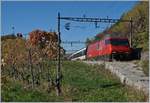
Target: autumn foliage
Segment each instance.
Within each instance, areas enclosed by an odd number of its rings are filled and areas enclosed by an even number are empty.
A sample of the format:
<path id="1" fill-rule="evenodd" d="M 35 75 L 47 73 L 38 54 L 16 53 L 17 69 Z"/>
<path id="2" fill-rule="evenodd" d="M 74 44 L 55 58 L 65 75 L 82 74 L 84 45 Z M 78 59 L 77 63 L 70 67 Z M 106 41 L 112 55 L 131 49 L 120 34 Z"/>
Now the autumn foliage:
<path id="1" fill-rule="evenodd" d="M 41 44 L 39 45 L 45 44 L 46 47 L 46 43 L 57 42 L 58 41 L 57 34 L 54 32 L 48 32 L 39 30 L 35 30 L 29 33 L 29 42 L 33 45 L 37 45 Z"/>
<path id="2" fill-rule="evenodd" d="M 7 35 L 2 38 L 5 38 L 4 40 L 2 39 L 1 48 L 2 46 L 2 57 L 3 61 L 7 64 L 11 64 L 16 65 L 28 63 L 29 49 L 31 50 L 32 62 L 33 63 L 38 64 L 43 58 L 56 59 L 58 54 L 58 38 L 56 33 L 54 32 L 48 32 L 40 30 L 35 30 L 29 33 L 29 37 L 26 41 L 25 39 L 20 37 L 12 38 L 13 39 L 7 37 Z M 62 48 L 61 50 L 63 50 Z"/>
<path id="3" fill-rule="evenodd" d="M 1 62 L 3 63 L 1 64 L 2 70 L 3 84 L 4 86 L 7 81 L 6 80 L 6 77 L 12 78 L 14 80 L 19 80 L 23 82 L 25 86 L 25 87 L 30 88 L 30 87 L 39 86 L 41 82 L 47 82 L 48 87 L 48 91 L 50 90 L 50 86 L 53 85 L 54 85 L 55 77 L 55 66 L 51 67 L 50 66 L 55 62 L 58 55 L 58 42 L 57 34 L 54 32 L 48 32 L 40 30 L 35 30 L 29 33 L 29 37 L 27 40 L 21 36 L 15 36 L 9 35 L 3 36 L 2 43 L 1 41 L 2 54 L 1 58 L 2 56 Z M 61 51 L 63 51 L 63 49 L 61 46 Z M 47 80 L 48 78 L 48 82 Z"/>
<path id="4" fill-rule="evenodd" d="M 8 64 L 14 64 L 14 66 L 17 62 L 17 65 L 24 63 L 27 61 L 27 56 L 26 41 L 24 39 L 20 38 L 15 38 L 17 39 L 7 39 L 4 41 L 2 41 L 2 46 L 1 44 L 2 52 L 2 59 L 4 59 L 5 63 Z"/>
<path id="5" fill-rule="evenodd" d="M 29 44 L 33 47 L 31 48 L 36 47 L 38 47 L 42 52 L 44 54 L 50 58 L 56 58 L 57 54 L 58 44 L 57 45 L 58 38 L 56 33 L 54 32 L 48 32 L 39 30 L 35 30 L 29 33 L 29 41 L 28 39 Z"/>

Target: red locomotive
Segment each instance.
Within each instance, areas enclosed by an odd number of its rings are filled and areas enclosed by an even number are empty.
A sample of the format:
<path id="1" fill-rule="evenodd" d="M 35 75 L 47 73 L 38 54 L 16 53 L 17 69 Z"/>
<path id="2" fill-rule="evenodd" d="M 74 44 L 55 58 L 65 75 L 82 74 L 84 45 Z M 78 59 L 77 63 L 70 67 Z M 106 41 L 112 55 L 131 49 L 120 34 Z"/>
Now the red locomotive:
<path id="1" fill-rule="evenodd" d="M 141 58 L 141 54 L 142 48 L 132 48 L 130 47 L 128 39 L 124 37 L 114 37 L 114 36 L 110 34 L 107 34 L 103 35 L 97 35 L 100 36 L 101 40 L 99 40 L 89 44 L 87 47 L 80 50 L 72 54 L 69 58 L 69 59 L 74 60 L 85 60 L 85 59 L 89 60 L 93 59 L 94 60 L 104 60 L 108 61 L 119 60 L 134 60 L 139 59 Z"/>
<path id="2" fill-rule="evenodd" d="M 100 40 L 95 42 L 88 45 L 86 54 L 86 58 L 88 59 L 92 59 L 94 58 L 96 60 L 100 60 L 100 59 L 104 60 L 111 61 L 114 59 L 119 60 L 128 60 L 130 57 L 131 50 L 130 47 L 129 42 L 127 38 L 117 37 L 104 37 L 104 38 Z"/>

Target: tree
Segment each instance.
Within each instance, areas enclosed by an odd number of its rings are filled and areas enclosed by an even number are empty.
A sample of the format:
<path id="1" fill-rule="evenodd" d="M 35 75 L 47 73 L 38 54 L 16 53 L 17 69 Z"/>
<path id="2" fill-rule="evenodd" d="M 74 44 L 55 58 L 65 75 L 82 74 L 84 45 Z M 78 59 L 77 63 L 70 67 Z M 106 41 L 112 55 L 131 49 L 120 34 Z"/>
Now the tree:
<path id="1" fill-rule="evenodd" d="M 38 47 L 42 52 L 42 53 L 52 59 L 52 58 L 56 58 L 57 57 L 58 49 L 58 37 L 56 33 L 57 32 L 48 32 L 40 30 L 35 30 L 29 33 L 29 39 L 28 41 L 30 45 L 31 43 L 32 48 L 34 47 Z M 63 48 L 61 48 L 61 51 L 63 51 Z M 63 53 L 65 52 L 60 52 Z"/>
<path id="2" fill-rule="evenodd" d="M 15 70 L 20 71 L 23 69 L 18 69 L 21 67 L 26 64 L 27 64 L 28 58 L 28 52 L 26 48 L 26 41 L 24 39 L 20 38 L 15 38 L 17 39 L 6 39 L 4 42 L 3 40 L 1 45 L 2 51 L 2 56 L 1 56 L 3 61 L 6 65 L 5 64 L 5 69 L 7 68 L 11 73 L 15 73 Z"/>
<path id="3" fill-rule="evenodd" d="M 54 32 L 48 32 L 39 30 L 35 30 L 29 33 L 29 41 L 31 44 L 31 45 L 35 46 L 36 45 L 41 46 L 39 47 L 44 48 L 46 45 L 47 47 L 48 42 L 49 43 L 57 42 L 58 40 L 57 34 Z"/>

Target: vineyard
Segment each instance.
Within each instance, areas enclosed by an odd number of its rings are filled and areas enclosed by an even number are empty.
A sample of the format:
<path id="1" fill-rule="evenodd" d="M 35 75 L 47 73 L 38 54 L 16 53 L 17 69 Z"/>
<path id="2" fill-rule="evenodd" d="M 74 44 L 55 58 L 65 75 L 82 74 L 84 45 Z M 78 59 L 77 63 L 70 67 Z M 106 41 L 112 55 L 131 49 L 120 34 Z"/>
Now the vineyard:
<path id="1" fill-rule="evenodd" d="M 11 20 L 15 23 L 12 27 L 12 34 L 10 34 L 10 30 L 7 30 L 10 25 L 3 19 L 2 21 L 8 26 L 2 28 L 6 28 L 1 35 L 1 101 L 4 102 L 74 102 L 148 102 L 148 94 L 139 89 L 148 90 L 147 84 L 149 83 L 149 61 L 148 57 L 149 55 L 148 40 L 149 42 L 148 33 L 149 35 L 148 26 L 148 14 L 147 12 L 149 7 L 148 2 L 136 1 L 134 5 L 128 8 L 126 6 L 129 2 L 123 6 L 118 4 L 122 2 L 114 3 L 110 2 L 110 4 L 105 6 L 104 2 L 99 4 L 96 0 L 94 4 L 87 2 L 80 5 L 73 2 L 64 3 L 60 2 L 54 3 L 48 2 L 44 3 L 38 2 L 32 4 L 28 3 L 20 4 L 15 3 L 10 5 L 9 5 L 3 1 L 3 11 L 5 15 L 3 18 L 6 18 Z M 127 60 L 120 60 L 125 58 L 122 54 L 132 55 L 136 52 L 131 53 L 135 48 L 140 49 L 139 57 L 138 60 L 129 59 L 133 57 L 128 57 Z M 126 41 L 123 39 L 114 40 L 114 44 L 112 38 L 106 40 L 101 39 L 107 34 L 113 37 L 117 36 L 120 37 L 127 37 Z M 26 34 L 22 34 L 34 28 L 45 28 L 47 24 L 49 31 L 36 29 Z M 96 29 L 100 32 L 92 38 L 91 36 L 95 35 L 93 28 L 90 23 L 94 24 Z M 7 14 L 9 6 L 13 7 L 9 10 L 16 11 L 9 14 Z M 120 57 L 117 62 L 113 57 L 114 54 L 117 54 L 117 57 Z M 87 29 L 83 31 L 85 32 L 75 31 L 76 28 L 81 29 Z M 88 37 L 86 41 L 81 38 L 84 34 Z M 78 50 L 82 44 L 85 44 L 83 49 Z M 106 60 L 107 55 L 110 55 L 111 60 Z M 74 53 L 68 51 L 75 47 Z M 83 14 L 83 18 L 80 13 L 84 13 L 84 12 L 89 14 Z M 16 17 L 21 18 L 19 22 L 19 19 L 15 21 Z M 103 17 L 105 13 L 105 10 L 107 18 Z M 128 43 L 122 45 L 122 41 Z M 72 36 L 71 34 L 68 30 L 72 30 Z M 56 12 L 59 13 L 56 19 Z M 115 12 L 113 12 L 113 8 L 116 8 Z M 111 50 L 107 54 L 106 50 Z M 127 85 L 135 83 L 137 85 Z M 14 6 L 14 4 L 21 5 L 19 6 Z M 88 12 L 84 11 L 87 7 Z M 128 39 L 130 39 L 130 44 L 129 46 Z M 74 10 L 80 10 L 73 13 Z M 22 33 L 17 33 L 18 31 L 22 31 Z M 89 9 L 90 5 L 93 9 Z M 89 23 L 88 25 L 81 23 Z M 20 29 L 16 26 L 20 25 Z M 57 26 L 57 29 L 52 27 Z M 103 59 L 100 60 L 100 55 Z M 80 40 L 78 42 L 74 39 Z M 90 45 L 93 47 L 89 49 Z M 118 18 L 119 14 L 121 18 Z M 87 31 L 90 31 L 88 35 Z M 90 49 L 91 53 L 88 52 Z M 57 25 L 55 23 L 57 20 Z M 86 26 L 85 28 L 81 26 Z M 61 11 L 61 14 L 58 11 Z M 100 8 L 104 6 L 104 8 Z M 103 40 L 103 42 L 99 41 Z"/>
<path id="2" fill-rule="evenodd" d="M 35 84 L 33 89 L 26 86 L 30 86 L 27 82 L 26 84 L 19 80 L 15 80 L 12 78 L 8 77 L 4 79 L 5 78 L 2 79 L 3 83 L 2 88 L 2 101 L 16 101 L 20 102 L 22 101 L 31 102 L 42 101 L 40 102 L 55 101 L 77 101 L 92 102 L 105 101 L 109 102 L 114 101 L 118 102 L 125 101 L 123 102 L 134 101 L 145 101 L 146 99 L 145 95 L 141 92 L 136 90 L 134 90 L 134 88 L 126 86 L 120 83 L 119 79 L 114 75 L 113 75 L 108 71 L 104 69 L 104 65 L 99 66 L 97 65 L 90 66 L 86 64 L 79 62 L 71 62 L 66 61 L 62 62 L 62 67 L 63 76 L 61 90 L 62 88 L 62 92 L 61 96 L 57 96 L 55 90 L 55 86 L 49 85 L 48 84 L 48 79 L 46 75 L 47 73 L 47 69 L 46 67 L 43 71 L 43 75 L 41 75 L 40 84 Z M 51 72 L 53 72 L 51 66 L 51 68 Z M 50 65 L 51 63 L 46 62 Z M 53 76 L 50 77 L 53 78 Z M 30 76 L 30 71 L 29 74 Z"/>
<path id="3" fill-rule="evenodd" d="M 105 70 L 103 65 L 99 66 L 95 65 L 93 66 L 89 66 L 86 64 L 79 62 L 61 61 L 62 70 L 61 81 L 61 95 L 57 97 L 56 89 L 57 91 L 56 75 L 57 69 L 56 71 L 57 65 L 57 35 L 54 33 L 49 33 L 44 31 L 38 30 L 34 30 L 29 35 L 29 39 L 25 39 L 21 37 L 12 36 L 8 36 L 2 37 L 2 60 L 1 71 L 2 85 L 1 83 L 2 89 L 2 101 L 11 101 L 18 102 L 25 101 L 29 102 L 42 101 L 46 102 L 47 101 L 145 101 L 147 97 L 141 92 L 135 90 L 131 87 L 125 86 L 121 84 L 119 80 L 116 76 L 111 74 L 109 71 Z M 61 47 L 61 55 L 63 55 L 64 51 Z"/>
<path id="4" fill-rule="evenodd" d="M 42 88 L 44 88 L 49 92 L 51 91 L 51 87 L 55 87 L 56 86 L 55 81 L 56 73 L 56 67 L 57 47 L 57 37 L 56 33 L 49 33 L 44 31 L 36 30 L 29 34 L 29 39 L 25 40 L 24 38 L 20 37 L 11 38 L 5 39 L 2 41 L 2 63 L 1 68 L 2 80 L 2 84 L 3 86 L 7 79 L 7 78 L 11 78 L 15 81 L 19 81 L 23 83 L 25 88 L 34 88 L 37 86 L 45 86 Z"/>

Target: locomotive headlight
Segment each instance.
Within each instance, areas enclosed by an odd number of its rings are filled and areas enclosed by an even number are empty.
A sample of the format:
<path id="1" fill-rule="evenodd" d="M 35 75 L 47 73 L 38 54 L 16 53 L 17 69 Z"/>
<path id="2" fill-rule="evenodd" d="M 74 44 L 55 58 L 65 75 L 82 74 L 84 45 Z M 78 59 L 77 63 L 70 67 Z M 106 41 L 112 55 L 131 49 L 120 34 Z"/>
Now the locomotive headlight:
<path id="1" fill-rule="evenodd" d="M 112 53 L 117 53 L 113 51 Z"/>

